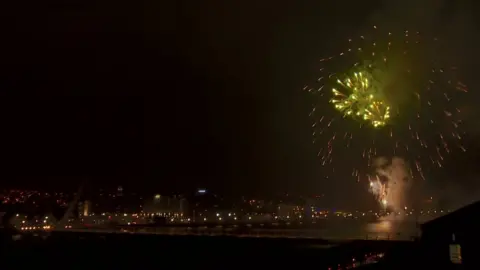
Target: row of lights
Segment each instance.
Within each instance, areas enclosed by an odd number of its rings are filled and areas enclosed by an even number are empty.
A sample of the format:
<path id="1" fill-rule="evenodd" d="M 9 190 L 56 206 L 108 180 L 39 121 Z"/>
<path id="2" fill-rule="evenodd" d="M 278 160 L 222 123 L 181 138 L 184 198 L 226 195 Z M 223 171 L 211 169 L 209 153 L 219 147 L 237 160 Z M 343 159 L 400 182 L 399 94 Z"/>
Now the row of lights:
<path id="1" fill-rule="evenodd" d="M 21 230 L 42 230 L 40 229 L 47 230 L 52 229 L 52 227 L 48 225 L 44 226 L 40 226 L 36 227 L 38 226 L 28 227 L 21 227 Z"/>
<path id="2" fill-rule="evenodd" d="M 139 213 L 141 214 L 136 213 L 130 214 L 126 213 L 120 214 L 114 213 L 116 214 L 103 213 L 100 215 L 104 216 L 108 215 L 109 216 L 122 216 L 126 217 L 130 216 L 135 217 L 139 217 L 143 216 L 147 217 L 152 216 L 166 216 L 183 217 L 183 213 L 169 212 L 159 212 L 155 213 Z M 93 214 L 89 214 L 88 216 L 95 216 L 95 213 L 91 213 Z"/>

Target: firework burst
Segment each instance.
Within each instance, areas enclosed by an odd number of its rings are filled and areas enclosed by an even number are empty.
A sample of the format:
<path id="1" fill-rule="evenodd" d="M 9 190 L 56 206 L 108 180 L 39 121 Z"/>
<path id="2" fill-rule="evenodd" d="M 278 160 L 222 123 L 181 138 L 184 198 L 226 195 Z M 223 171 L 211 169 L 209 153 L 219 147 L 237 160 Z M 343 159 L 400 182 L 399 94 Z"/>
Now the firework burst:
<path id="1" fill-rule="evenodd" d="M 333 97 L 330 100 L 331 103 L 335 104 L 335 108 L 341 112 L 346 116 L 360 117 L 362 119 L 371 123 L 375 127 L 380 127 L 385 125 L 390 116 L 390 107 L 386 105 L 384 101 L 378 98 L 377 89 L 372 85 L 368 75 L 361 72 L 353 72 L 354 76 L 348 77 L 348 76 L 342 81 L 339 79 L 336 81 L 341 88 L 345 89 L 349 92 L 348 96 L 345 92 L 337 90 L 336 88 L 332 88 Z"/>
<path id="2" fill-rule="evenodd" d="M 337 54 L 320 60 L 321 65 L 317 88 L 307 87 L 303 89 L 313 94 L 314 103 L 310 115 L 312 119 L 313 142 L 319 149 L 318 153 L 325 177 L 329 178 L 347 170 L 358 181 L 371 172 L 372 161 L 379 156 L 391 157 L 398 156 L 406 160 L 411 179 L 424 178 L 437 169 L 445 166 L 447 157 L 453 151 L 466 151 L 462 144 L 462 113 L 460 109 L 467 87 L 458 78 L 459 74 L 456 67 L 442 62 L 436 46 L 438 39 L 424 37 L 417 32 L 404 31 L 399 33 L 385 32 L 375 27 L 367 34 L 347 40 L 345 50 L 340 50 Z"/>

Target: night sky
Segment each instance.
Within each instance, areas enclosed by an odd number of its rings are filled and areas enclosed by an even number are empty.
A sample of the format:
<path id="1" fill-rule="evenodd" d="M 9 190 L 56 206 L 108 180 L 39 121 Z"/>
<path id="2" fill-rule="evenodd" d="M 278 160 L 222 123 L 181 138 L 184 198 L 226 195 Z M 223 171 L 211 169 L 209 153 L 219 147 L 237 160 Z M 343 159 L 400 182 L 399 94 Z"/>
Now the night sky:
<path id="1" fill-rule="evenodd" d="M 2 10 L 1 81 L 0 118 L 2 129 L 0 173 L 1 185 L 17 187 L 52 188 L 77 188 L 82 178 L 100 186 L 122 185 L 133 190 L 185 191 L 199 187 L 206 187 L 224 194 L 261 194 L 272 195 L 279 192 L 329 194 L 336 202 L 357 196 L 358 201 L 365 197 L 364 190 L 350 179 L 338 179 L 328 182 L 321 180 L 315 149 L 312 145 L 309 114 L 312 100 L 302 90 L 303 86 L 315 82 L 319 59 L 336 46 L 335 40 L 344 39 L 346 34 L 360 31 L 373 20 L 379 21 L 394 17 L 404 22 L 418 22 L 441 31 L 466 12 L 474 12 L 473 4 L 467 1 L 451 6 L 431 2 L 404 1 L 404 10 L 425 10 L 414 14 L 389 16 L 399 10 L 396 1 L 353 1 L 349 7 L 336 1 L 299 1 L 280 3 L 276 1 L 117 1 L 72 1 L 48 0 L 27 6 L 18 4 Z M 454 24 L 463 29 L 478 29 L 478 22 L 462 22 Z"/>

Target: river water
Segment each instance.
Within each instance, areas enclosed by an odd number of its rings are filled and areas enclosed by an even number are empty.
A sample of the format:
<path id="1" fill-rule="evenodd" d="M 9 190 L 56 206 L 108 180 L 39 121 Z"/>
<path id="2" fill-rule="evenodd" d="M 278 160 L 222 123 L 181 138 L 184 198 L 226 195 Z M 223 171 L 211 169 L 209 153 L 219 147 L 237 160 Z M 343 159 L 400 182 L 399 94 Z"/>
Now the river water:
<path id="1" fill-rule="evenodd" d="M 413 237 L 419 236 L 419 231 L 415 221 L 395 220 L 381 220 L 374 222 L 370 222 L 354 220 L 325 220 L 309 228 L 304 227 L 288 226 L 281 227 L 238 229 L 240 228 L 228 228 L 221 226 L 207 228 L 207 227 L 190 228 L 182 227 L 164 227 L 135 230 L 138 233 L 149 233 L 167 235 L 229 235 L 243 237 L 270 237 L 279 238 L 283 237 L 292 238 L 317 238 L 329 240 L 359 240 L 363 239 L 374 240 L 412 240 Z"/>

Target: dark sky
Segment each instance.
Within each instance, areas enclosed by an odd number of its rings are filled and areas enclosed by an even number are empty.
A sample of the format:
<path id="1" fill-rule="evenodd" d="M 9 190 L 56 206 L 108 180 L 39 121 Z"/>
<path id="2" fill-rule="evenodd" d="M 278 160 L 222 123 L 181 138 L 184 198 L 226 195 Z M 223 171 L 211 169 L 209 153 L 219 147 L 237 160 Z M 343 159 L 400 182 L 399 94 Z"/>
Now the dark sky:
<path id="1" fill-rule="evenodd" d="M 0 175 L 2 184 L 29 187 L 76 187 L 82 177 L 100 185 L 123 185 L 133 189 L 185 190 L 202 186 L 215 189 L 221 192 L 271 194 L 282 191 L 338 194 L 342 190 L 355 189 L 342 182 L 328 183 L 320 181 L 316 151 L 311 145 L 309 113 L 311 100 L 301 90 L 303 86 L 315 80 L 318 59 L 335 45 L 332 40 L 344 38 L 344 31 L 361 29 L 375 14 L 380 14 L 391 1 L 363 1 L 346 6 L 336 1 L 299 1 L 280 3 L 276 1 L 108 1 L 48 0 L 26 6 L 22 4 L 3 9 L 2 37 L 0 121 L 2 128 Z"/>

